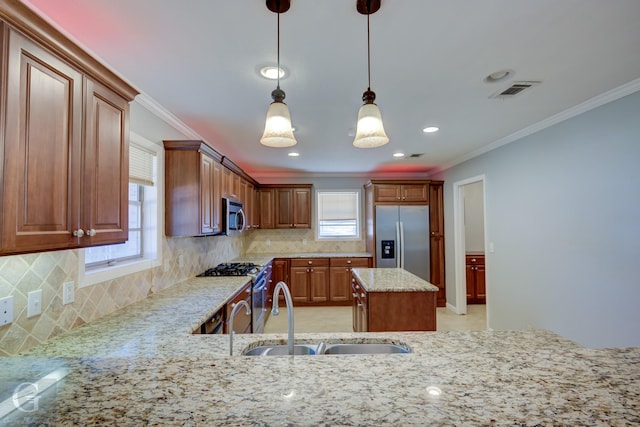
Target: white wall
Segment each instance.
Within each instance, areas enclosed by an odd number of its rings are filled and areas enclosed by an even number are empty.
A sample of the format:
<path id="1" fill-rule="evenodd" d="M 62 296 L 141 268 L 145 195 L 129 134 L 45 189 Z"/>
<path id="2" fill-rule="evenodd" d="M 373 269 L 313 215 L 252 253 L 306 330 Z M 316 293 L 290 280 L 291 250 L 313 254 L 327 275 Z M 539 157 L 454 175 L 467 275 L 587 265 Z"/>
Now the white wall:
<path id="1" fill-rule="evenodd" d="M 640 307 L 640 270 L 637 263 L 640 258 L 640 93 L 635 93 L 465 162 L 441 173 L 434 178 L 445 179 L 447 301 L 455 301 L 455 276 L 453 248 L 452 183 L 485 173 L 487 229 L 486 240 L 495 244 L 495 253 L 487 253 L 488 312 L 491 329 L 523 329 L 529 327 L 547 329 L 589 347 L 640 346 Z"/>

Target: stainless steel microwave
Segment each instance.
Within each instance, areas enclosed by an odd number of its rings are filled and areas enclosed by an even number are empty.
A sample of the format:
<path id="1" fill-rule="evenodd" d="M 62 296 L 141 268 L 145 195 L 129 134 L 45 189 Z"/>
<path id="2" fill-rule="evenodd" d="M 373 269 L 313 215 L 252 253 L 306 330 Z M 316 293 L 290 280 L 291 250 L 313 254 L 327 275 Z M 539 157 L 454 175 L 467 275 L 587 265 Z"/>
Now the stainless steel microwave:
<path id="1" fill-rule="evenodd" d="M 241 201 L 229 198 L 222 198 L 222 208 L 223 216 L 222 220 L 223 224 L 223 233 L 229 236 L 240 235 L 244 229 L 245 225 L 245 214 L 243 210 L 243 205 Z"/>

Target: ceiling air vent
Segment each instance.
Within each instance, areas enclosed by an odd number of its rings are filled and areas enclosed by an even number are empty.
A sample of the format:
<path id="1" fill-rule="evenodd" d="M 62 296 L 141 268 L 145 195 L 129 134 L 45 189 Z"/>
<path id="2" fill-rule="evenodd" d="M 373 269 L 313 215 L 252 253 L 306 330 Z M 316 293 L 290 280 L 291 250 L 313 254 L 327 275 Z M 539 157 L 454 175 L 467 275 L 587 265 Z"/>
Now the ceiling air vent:
<path id="1" fill-rule="evenodd" d="M 411 158 L 418 158 L 424 155 L 424 153 L 415 153 L 408 156 Z"/>
<path id="2" fill-rule="evenodd" d="M 509 98 L 513 97 L 534 86 L 539 85 L 542 81 L 515 81 L 512 85 L 505 89 L 492 95 L 491 94 L 491 98 Z"/>

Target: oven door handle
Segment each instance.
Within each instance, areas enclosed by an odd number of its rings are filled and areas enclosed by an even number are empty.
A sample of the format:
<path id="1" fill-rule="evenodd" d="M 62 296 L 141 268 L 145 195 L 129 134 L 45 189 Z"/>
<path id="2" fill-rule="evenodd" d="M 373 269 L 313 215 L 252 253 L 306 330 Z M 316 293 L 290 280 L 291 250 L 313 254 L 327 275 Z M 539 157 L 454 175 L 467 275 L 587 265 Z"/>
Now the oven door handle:
<path id="1" fill-rule="evenodd" d="M 258 285 L 256 286 L 254 286 L 253 291 L 254 293 L 263 291 L 267 286 L 267 283 L 266 278 L 262 278 L 258 283 Z"/>

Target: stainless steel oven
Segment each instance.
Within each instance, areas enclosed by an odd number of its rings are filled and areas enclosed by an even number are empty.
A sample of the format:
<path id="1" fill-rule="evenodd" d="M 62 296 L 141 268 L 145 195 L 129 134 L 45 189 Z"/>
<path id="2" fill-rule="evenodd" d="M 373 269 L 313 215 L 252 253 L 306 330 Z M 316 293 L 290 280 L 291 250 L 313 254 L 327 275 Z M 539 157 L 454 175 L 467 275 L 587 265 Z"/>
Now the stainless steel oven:
<path id="1" fill-rule="evenodd" d="M 252 315 L 253 333 L 263 333 L 266 317 L 266 310 L 268 286 L 267 275 L 267 268 L 262 268 L 260 272 L 253 278 L 252 309 Z"/>
<path id="2" fill-rule="evenodd" d="M 245 214 L 243 210 L 243 202 L 229 198 L 222 198 L 222 206 L 223 216 L 222 221 L 223 229 L 223 233 L 229 236 L 240 235 L 244 229 L 245 225 Z"/>

